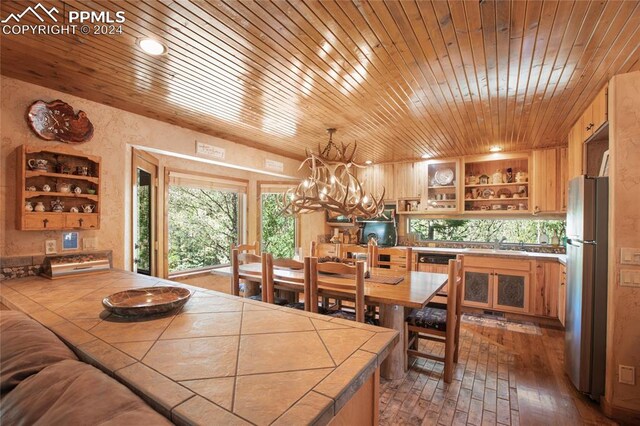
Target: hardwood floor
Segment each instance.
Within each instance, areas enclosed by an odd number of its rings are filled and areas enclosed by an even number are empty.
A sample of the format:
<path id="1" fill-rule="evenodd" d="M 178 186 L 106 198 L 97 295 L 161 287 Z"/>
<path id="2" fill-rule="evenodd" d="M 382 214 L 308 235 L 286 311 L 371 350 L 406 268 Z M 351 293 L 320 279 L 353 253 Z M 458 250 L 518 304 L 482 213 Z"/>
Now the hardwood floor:
<path id="1" fill-rule="evenodd" d="M 391 381 L 382 379 L 380 405 L 380 425 L 429 425 L 433 424 L 456 425 L 589 425 L 616 424 L 599 413 L 599 406 L 575 391 L 563 372 L 563 331 L 513 323 L 472 321 L 464 320 L 461 329 L 461 347 L 460 358 L 455 370 L 454 381 L 448 385 L 442 381 L 443 364 L 430 360 L 410 358 L 410 370 L 403 379 Z M 443 346 L 433 342 L 420 342 L 431 350 L 443 350 Z"/>

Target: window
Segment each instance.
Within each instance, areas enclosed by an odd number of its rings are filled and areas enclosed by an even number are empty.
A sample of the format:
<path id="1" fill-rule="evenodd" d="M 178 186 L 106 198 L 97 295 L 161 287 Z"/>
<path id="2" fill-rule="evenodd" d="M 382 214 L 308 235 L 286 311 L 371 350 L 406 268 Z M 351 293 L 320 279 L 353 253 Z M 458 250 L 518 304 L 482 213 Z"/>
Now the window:
<path id="1" fill-rule="evenodd" d="M 296 218 L 293 216 L 286 216 L 281 213 L 283 191 L 279 192 L 265 192 L 261 193 L 261 228 L 262 250 L 272 254 L 277 258 L 291 258 L 295 255 L 296 239 Z"/>
<path id="2" fill-rule="evenodd" d="M 175 273 L 230 263 L 230 246 L 240 241 L 243 214 L 242 209 L 246 184 L 214 178 L 203 177 L 174 172 L 170 172 L 168 194 L 168 272 Z"/>
<path id="3" fill-rule="evenodd" d="M 500 220 L 466 219 L 424 219 L 410 218 L 408 227 L 409 232 L 417 234 L 419 240 L 486 242 L 500 240 L 505 236 L 508 243 L 516 243 L 537 244 L 539 233 L 546 233 L 550 242 L 554 233 L 561 239 L 565 234 L 565 222 L 561 220 L 544 220 L 510 219 Z"/>

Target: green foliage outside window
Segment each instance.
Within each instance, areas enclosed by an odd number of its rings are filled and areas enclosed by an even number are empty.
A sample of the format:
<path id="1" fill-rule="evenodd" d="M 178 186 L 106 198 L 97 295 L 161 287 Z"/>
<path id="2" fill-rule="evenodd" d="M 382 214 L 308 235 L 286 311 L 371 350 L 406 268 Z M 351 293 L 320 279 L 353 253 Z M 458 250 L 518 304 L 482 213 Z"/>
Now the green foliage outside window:
<path id="1" fill-rule="evenodd" d="M 561 220 L 492 220 L 472 219 L 468 220 L 452 219 L 409 219 L 409 232 L 419 234 L 419 239 L 424 240 L 483 242 L 492 242 L 506 236 L 506 242 L 513 243 L 537 244 L 539 233 L 547 233 L 549 243 L 555 232 L 560 239 L 565 235 L 565 222 Z"/>
<path id="2" fill-rule="evenodd" d="M 146 185 L 147 186 L 137 185 L 137 207 L 138 211 L 137 218 L 138 222 L 137 227 L 137 239 L 136 243 L 138 251 L 136 255 L 137 267 L 137 271 L 148 273 L 151 267 L 150 262 L 150 244 L 151 240 L 150 231 L 151 214 L 150 199 L 150 186 Z"/>
<path id="3" fill-rule="evenodd" d="M 169 187 L 168 213 L 169 235 L 169 248 L 168 259 L 170 272 L 180 271 L 230 263 L 230 246 L 238 242 L 239 228 L 239 203 L 240 197 L 238 193 L 208 189 L 192 188 L 173 185 Z"/>
<path id="4" fill-rule="evenodd" d="M 280 202 L 282 198 L 282 194 L 270 193 L 264 193 L 262 196 L 261 210 L 262 224 L 262 250 L 272 254 L 276 258 L 293 258 L 295 250 L 295 217 L 282 215 L 282 203 Z"/>

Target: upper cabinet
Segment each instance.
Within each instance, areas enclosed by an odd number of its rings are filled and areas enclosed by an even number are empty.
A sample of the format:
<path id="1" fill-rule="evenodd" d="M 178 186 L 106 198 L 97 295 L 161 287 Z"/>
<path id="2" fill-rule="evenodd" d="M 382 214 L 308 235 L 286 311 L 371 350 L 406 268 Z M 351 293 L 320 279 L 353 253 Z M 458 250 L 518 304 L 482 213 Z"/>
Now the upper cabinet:
<path id="1" fill-rule="evenodd" d="M 18 196 L 16 226 L 18 230 L 54 230 L 99 229 L 100 223 L 100 202 L 101 190 L 100 183 L 101 161 L 100 157 L 86 155 L 73 149 L 61 146 L 56 148 L 23 146 L 17 150 L 17 192 Z"/>
<path id="2" fill-rule="evenodd" d="M 396 163 L 394 166 L 394 186 L 395 198 L 399 199 L 412 198 L 421 198 L 424 192 L 426 180 L 426 162 L 406 162 L 404 163 Z"/>
<path id="3" fill-rule="evenodd" d="M 365 193 L 370 193 L 376 198 L 382 195 L 383 187 L 384 189 L 384 200 L 394 200 L 397 198 L 395 194 L 394 186 L 394 164 L 389 163 L 387 164 L 377 164 L 368 166 L 358 172 L 358 177 L 362 184 Z"/>
<path id="4" fill-rule="evenodd" d="M 581 175 L 586 173 L 585 165 L 584 142 L 591 138 L 608 121 L 608 109 L 607 105 L 608 99 L 608 86 L 605 86 L 597 95 L 593 102 L 589 105 L 570 131 L 568 137 L 568 144 L 569 148 L 568 155 L 568 162 L 569 166 L 568 173 L 568 179 Z"/>
<path id="5" fill-rule="evenodd" d="M 533 151 L 533 166 L 532 183 L 533 213 L 549 213 L 566 212 L 567 174 L 567 148 L 550 148 L 552 149 L 537 150 Z"/>
<path id="6" fill-rule="evenodd" d="M 525 153 L 507 153 L 503 154 L 492 154 L 465 159 L 464 166 L 464 211 L 478 213 L 522 213 L 530 211 L 530 156 Z"/>

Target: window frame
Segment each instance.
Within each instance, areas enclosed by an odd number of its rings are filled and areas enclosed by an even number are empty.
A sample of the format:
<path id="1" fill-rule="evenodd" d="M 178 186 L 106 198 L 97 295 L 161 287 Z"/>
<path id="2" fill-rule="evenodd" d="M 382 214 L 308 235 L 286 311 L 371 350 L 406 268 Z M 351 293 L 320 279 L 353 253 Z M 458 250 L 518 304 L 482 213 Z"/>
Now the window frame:
<path id="1" fill-rule="evenodd" d="M 263 248 L 262 221 L 262 195 L 265 194 L 274 193 L 275 192 L 264 190 L 263 187 L 275 186 L 277 187 L 282 186 L 284 190 L 287 187 L 295 187 L 296 183 L 295 181 L 257 181 L 256 208 L 257 212 L 256 216 L 257 220 L 256 225 L 256 234 L 257 234 L 261 249 Z M 301 235 L 301 223 L 299 215 L 294 215 L 294 228 L 295 232 L 294 241 L 294 249 L 300 247 Z"/>
<path id="2" fill-rule="evenodd" d="M 246 243 L 247 192 L 249 191 L 249 180 L 240 178 L 219 175 L 196 171 L 165 167 L 164 170 L 164 177 L 163 194 L 164 198 L 163 213 L 164 230 L 163 241 L 163 261 L 164 277 L 169 278 L 173 278 L 198 274 L 222 267 L 229 266 L 229 264 L 212 265 L 203 267 L 170 272 L 168 259 L 169 251 L 169 200 L 170 178 L 171 173 L 208 179 L 238 182 L 238 186 L 243 186 L 246 188 L 245 192 L 238 192 L 238 239 L 239 243 Z"/>

